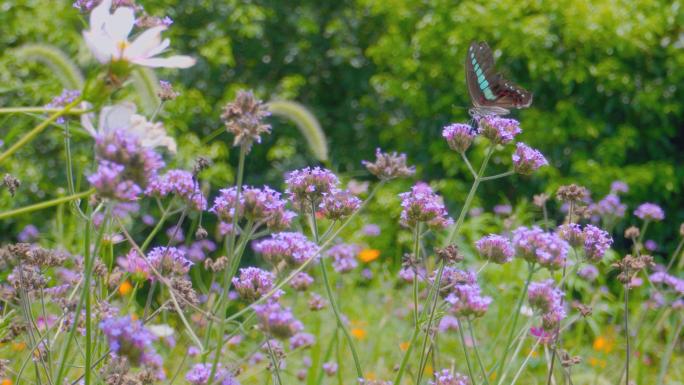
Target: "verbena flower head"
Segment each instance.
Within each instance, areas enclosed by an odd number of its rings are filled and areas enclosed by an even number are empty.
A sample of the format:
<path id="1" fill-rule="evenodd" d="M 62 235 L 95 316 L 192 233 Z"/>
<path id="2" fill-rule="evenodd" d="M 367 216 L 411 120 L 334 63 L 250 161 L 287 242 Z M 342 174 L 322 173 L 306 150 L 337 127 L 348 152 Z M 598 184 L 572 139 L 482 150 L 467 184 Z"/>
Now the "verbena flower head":
<path id="1" fill-rule="evenodd" d="M 87 177 L 88 181 L 97 191 L 99 196 L 116 200 L 125 201 L 133 201 L 143 192 L 142 188 L 132 180 L 126 179 L 124 166 L 110 161 L 103 160 L 100 161 L 96 172 Z"/>
<path id="2" fill-rule="evenodd" d="M 476 242 L 476 247 L 480 255 L 484 258 L 496 263 L 501 264 L 506 263 L 511 261 L 515 253 L 515 252 L 511 243 L 507 238 L 496 234 L 492 234 L 482 238 Z"/>
<path id="3" fill-rule="evenodd" d="M 659 221 L 664 220 L 665 214 L 662 208 L 656 204 L 647 202 L 642 204 L 634 211 L 634 215 L 643 220 L 654 221 Z"/>
<path id="4" fill-rule="evenodd" d="M 399 270 L 398 275 L 403 281 L 407 283 L 411 283 L 417 278 L 419 282 L 423 281 L 426 274 L 426 270 L 422 267 L 417 267 L 417 272 L 415 266 L 407 266 Z"/>
<path id="5" fill-rule="evenodd" d="M 456 372 L 453 372 L 449 369 L 443 369 L 434 373 L 434 379 L 428 382 L 429 385 L 470 385 L 470 382 L 467 376 Z"/>
<path id="6" fill-rule="evenodd" d="M 296 215 L 295 213 L 286 209 L 286 203 L 281 197 L 280 193 L 266 186 L 260 188 L 244 186 L 240 196 L 240 200 L 237 206 L 238 214 L 238 220 L 243 219 L 251 220 L 255 224 L 265 224 L 270 230 L 275 231 L 281 230 L 290 226 L 292 220 Z M 220 190 L 220 194 L 215 198 L 214 203 L 210 211 L 215 213 L 225 223 L 232 224 L 234 214 L 235 215 L 237 191 L 236 187 L 229 188 Z"/>
<path id="7" fill-rule="evenodd" d="M 212 367 L 212 363 L 197 363 L 186 373 L 185 378 L 191 385 L 206 385 L 210 384 L 229 385 L 240 385 L 238 381 L 234 378 L 232 374 L 219 363 L 216 370 L 213 381 L 209 380 L 211 375 Z"/>
<path id="8" fill-rule="evenodd" d="M 352 194 L 347 190 L 335 190 L 325 195 L 319 207 L 321 212 L 327 219 L 334 220 L 338 220 L 347 217 L 355 212 L 361 205 L 361 200 Z"/>
<path id="9" fill-rule="evenodd" d="M 446 295 L 445 301 L 451 305 L 451 311 L 460 316 L 477 318 L 484 315 L 488 309 L 489 304 L 492 302 L 492 298 L 481 294 L 481 290 L 477 282 L 475 273 L 471 271 L 465 271 L 448 266 L 443 269 L 440 292 Z M 431 278 L 433 282 L 436 280 L 436 272 Z"/>
<path id="10" fill-rule="evenodd" d="M 607 195 L 602 199 L 593 207 L 595 212 L 602 217 L 623 218 L 625 215 L 627 205 L 621 203 L 620 197 L 613 193 Z"/>
<path id="11" fill-rule="evenodd" d="M 187 259 L 185 253 L 181 250 L 175 247 L 156 247 L 148 253 L 147 258 L 150 263 L 158 272 L 164 276 L 171 274 L 179 275 L 183 275 L 187 274 L 193 264 L 193 262 Z"/>
<path id="12" fill-rule="evenodd" d="M 53 98 L 49 103 L 45 105 L 45 108 L 62 108 L 72 103 L 76 100 L 81 96 L 81 92 L 78 90 L 64 89 L 61 94 Z M 62 116 L 57 119 L 55 123 L 62 124 L 67 120 Z"/>
<path id="13" fill-rule="evenodd" d="M 325 253 L 332 258 L 332 264 L 335 271 L 339 273 L 345 273 L 350 271 L 357 267 L 358 263 L 356 257 L 361 249 L 358 245 L 346 244 L 339 244 L 332 247 Z"/>
<path id="14" fill-rule="evenodd" d="M 329 193 L 336 191 L 339 181 L 336 175 L 329 170 L 318 167 L 307 167 L 302 169 L 289 172 L 286 176 L 285 181 L 287 185 L 286 191 L 294 206 L 299 210 L 310 212 Z"/>
<path id="15" fill-rule="evenodd" d="M 159 80 L 159 90 L 157 96 L 163 101 L 167 101 L 176 99 L 180 94 L 174 90 L 172 85 L 169 81 Z"/>
<path id="16" fill-rule="evenodd" d="M 395 152 L 389 153 L 383 153 L 378 147 L 376 150 L 376 162 L 364 161 L 361 163 L 368 169 L 370 173 L 382 180 L 389 180 L 399 178 L 412 176 L 415 172 L 415 167 L 411 166 L 407 166 L 406 154 L 399 154 Z"/>
<path id="17" fill-rule="evenodd" d="M 252 302 L 260 298 L 271 290 L 273 289 L 275 277 L 273 273 L 254 267 L 249 267 L 240 269 L 239 277 L 234 277 L 231 282 L 242 299 Z M 283 292 L 279 291 L 281 293 L 276 293 L 275 299 Z"/>
<path id="18" fill-rule="evenodd" d="M 380 227 L 376 224 L 365 224 L 361 230 L 361 231 L 365 236 L 374 237 L 379 236 L 381 232 L 381 231 Z"/>
<path id="19" fill-rule="evenodd" d="M 512 206 L 508 204 L 498 204 L 493 207 L 493 211 L 496 215 L 503 216 L 507 216 L 512 214 Z"/>
<path id="20" fill-rule="evenodd" d="M 130 63 L 150 67 L 187 68 L 195 65 L 195 60 L 189 56 L 177 55 L 161 58 L 156 57 L 170 46 L 169 38 L 161 40 L 161 33 L 166 29 L 166 25 L 160 25 L 150 28 L 139 34 L 134 41 L 129 42 L 128 37 L 135 24 L 135 10 L 130 7 L 119 7 L 111 14 L 112 0 L 103 0 L 98 6 L 93 9 L 90 15 L 89 25 L 90 29 L 83 32 L 85 42 L 95 57 L 100 63 L 119 62 Z"/>
<path id="21" fill-rule="evenodd" d="M 570 247 L 568 243 L 555 234 L 545 232 L 537 226 L 531 228 L 521 227 L 513 231 L 513 243 L 517 256 L 526 260 L 532 263 L 537 263 L 551 270 L 559 269 L 566 264 L 567 256 Z"/>
<path id="22" fill-rule="evenodd" d="M 293 278 L 289 283 L 292 288 L 298 291 L 305 291 L 313 284 L 314 280 L 310 275 L 304 272 L 301 272 L 296 275 Z"/>
<path id="23" fill-rule="evenodd" d="M 590 264 L 586 264 L 588 265 L 584 265 L 578 272 L 578 275 L 584 279 L 590 282 L 592 282 L 598 277 L 599 273 L 598 269 L 594 265 Z"/>
<path id="24" fill-rule="evenodd" d="M 555 282 L 551 279 L 541 282 L 534 282 L 530 283 L 528 293 L 528 299 L 530 306 L 541 314 L 542 318 L 542 328 L 546 331 L 550 331 L 554 330 L 559 326 L 561 321 L 565 318 L 566 312 L 563 306 L 563 300 L 564 294 L 560 289 L 555 287 Z"/>
<path id="25" fill-rule="evenodd" d="M 610 237 L 609 233 L 593 225 L 586 225 L 583 230 L 584 246 L 585 255 L 590 261 L 595 262 L 600 261 L 613 243 L 612 237 Z"/>
<path id="26" fill-rule="evenodd" d="M 478 132 L 491 141 L 496 144 L 507 144 L 514 140 L 515 136 L 522 132 L 519 122 L 513 119 L 507 119 L 499 117 L 495 115 L 488 115 L 480 119 L 478 123 Z"/>
<path id="27" fill-rule="evenodd" d="M 327 362 L 322 365 L 323 370 L 327 376 L 332 376 L 336 374 L 338 369 L 338 367 L 337 363 L 333 362 Z"/>
<path id="28" fill-rule="evenodd" d="M 263 122 L 266 117 L 270 116 L 267 106 L 260 100 L 256 99 L 251 91 L 244 91 L 242 90 L 238 92 L 234 101 L 227 104 L 224 108 L 221 117 L 225 124 L 227 130 L 235 136 L 233 146 L 245 146 L 248 152 L 254 142 L 261 143 L 261 134 L 270 134 L 271 126 Z"/>
<path id="29" fill-rule="evenodd" d="M 525 175 L 531 174 L 539 168 L 548 164 L 547 161 L 541 152 L 528 146 L 523 143 L 516 143 L 516 149 L 512 156 L 515 172 Z"/>
<path id="30" fill-rule="evenodd" d="M 625 182 L 621 181 L 615 181 L 611 183 L 610 192 L 611 194 L 615 194 L 626 193 L 629 191 L 629 187 Z"/>
<path id="31" fill-rule="evenodd" d="M 255 252 L 261 255 L 267 261 L 273 264 L 277 264 L 284 260 L 289 266 L 298 266 L 317 255 L 318 251 L 318 246 L 314 243 L 310 241 L 301 233 L 289 232 L 274 233 L 268 238 L 257 242 L 253 245 Z"/>
<path id="32" fill-rule="evenodd" d="M 301 348 L 306 348 L 312 346 L 315 342 L 315 337 L 309 333 L 299 332 L 290 338 L 290 349 L 294 350 Z"/>
<path id="33" fill-rule="evenodd" d="M 281 338 L 288 338 L 299 332 L 303 329 L 302 323 L 296 319 L 289 308 L 283 308 L 277 301 L 263 304 L 253 305 L 254 310 L 260 322 L 260 325 L 263 331 L 274 337 Z"/>
<path id="34" fill-rule="evenodd" d="M 448 125 L 443 129 L 442 134 L 451 149 L 460 153 L 464 153 L 471 145 L 476 135 L 473 129 L 470 125 L 457 123 L 455 124 Z"/>
<path id="35" fill-rule="evenodd" d="M 199 262 L 204 261 L 207 257 L 209 253 L 214 252 L 217 248 L 216 244 L 212 241 L 207 239 L 202 239 L 192 243 L 187 249 L 185 246 L 179 247 L 182 251 L 184 251 L 189 259 L 194 262 Z"/>
<path id="36" fill-rule="evenodd" d="M 126 272 L 131 274 L 134 279 L 141 281 L 148 279 L 151 275 L 151 271 L 148 262 L 142 257 L 140 255 L 136 249 L 132 249 L 123 257 L 119 257 L 117 260 L 117 264 Z"/>
<path id="37" fill-rule="evenodd" d="M 580 225 L 575 223 L 567 223 L 559 226 L 556 230 L 556 234 L 561 238 L 567 242 L 573 247 L 579 247 L 584 245 L 584 233 Z"/>
<path id="38" fill-rule="evenodd" d="M 106 338 L 112 353 L 118 356 L 126 357 L 132 365 L 143 365 L 160 368 L 162 364 L 162 360 L 153 347 L 153 343 L 157 337 L 150 331 L 146 328 L 140 320 L 133 320 L 130 315 L 122 317 L 109 317 L 100 322 L 99 326 Z"/>
<path id="39" fill-rule="evenodd" d="M 38 240 L 40 235 L 38 228 L 34 224 L 29 224 L 24 227 L 18 235 L 17 238 L 20 242 L 25 243 L 30 243 Z"/>
<path id="40" fill-rule="evenodd" d="M 668 274 L 664 271 L 658 271 L 649 276 L 652 283 L 656 283 L 665 285 L 675 292 L 678 296 L 684 295 L 684 280 L 672 275 Z"/>
<path id="41" fill-rule="evenodd" d="M 453 220 L 449 216 L 441 197 L 433 192 L 433 191 L 426 183 L 420 182 L 412 187 L 411 191 L 399 194 L 399 196 L 402 200 L 401 225 L 408 227 L 413 227 L 420 223 L 426 223 L 430 228 L 441 229 L 453 224 Z"/>
<path id="42" fill-rule="evenodd" d="M 183 170 L 169 170 L 165 175 L 157 177 L 146 187 L 145 194 L 149 196 L 165 197 L 171 194 L 178 196 L 191 207 L 197 210 L 205 210 L 207 205 L 206 199 L 200 189 L 199 185 L 190 172 Z"/>

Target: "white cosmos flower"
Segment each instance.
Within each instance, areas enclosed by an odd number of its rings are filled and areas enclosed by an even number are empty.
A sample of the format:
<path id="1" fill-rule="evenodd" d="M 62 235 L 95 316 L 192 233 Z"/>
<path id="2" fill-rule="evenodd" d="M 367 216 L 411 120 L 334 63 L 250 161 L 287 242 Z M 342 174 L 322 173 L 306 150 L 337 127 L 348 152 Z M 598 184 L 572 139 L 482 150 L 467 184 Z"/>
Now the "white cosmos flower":
<path id="1" fill-rule="evenodd" d="M 83 32 L 84 38 L 86 43 L 98 61 L 102 63 L 107 63 L 113 61 L 124 61 L 148 67 L 186 68 L 195 64 L 195 59 L 188 56 L 178 55 L 161 58 L 155 57 L 168 48 L 170 42 L 168 38 L 161 40 L 161 32 L 167 28 L 163 25 L 155 26 L 144 31 L 131 42 L 127 41 L 135 23 L 134 9 L 127 7 L 118 7 L 114 12 L 110 14 L 112 0 L 103 0 L 100 5 L 94 8 L 90 15 L 90 29 Z"/>
<path id="2" fill-rule="evenodd" d="M 170 152 L 175 153 L 177 148 L 175 140 L 167 134 L 163 124 L 159 122 L 150 122 L 143 116 L 136 113 L 136 106 L 130 102 L 124 102 L 116 105 L 103 107 L 100 112 L 98 125 L 97 129 L 93 126 L 94 114 L 83 114 L 81 118 L 81 122 L 83 126 L 93 137 L 102 136 L 106 137 L 113 134 L 116 130 L 124 130 L 130 134 L 136 136 L 144 147 L 166 147 Z"/>

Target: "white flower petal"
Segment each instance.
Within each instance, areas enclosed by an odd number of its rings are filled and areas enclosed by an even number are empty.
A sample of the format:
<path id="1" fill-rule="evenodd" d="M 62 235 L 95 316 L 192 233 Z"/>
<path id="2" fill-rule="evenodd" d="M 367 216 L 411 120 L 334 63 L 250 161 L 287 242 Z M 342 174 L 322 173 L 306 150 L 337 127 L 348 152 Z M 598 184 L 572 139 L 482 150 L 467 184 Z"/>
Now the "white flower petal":
<path id="1" fill-rule="evenodd" d="M 93 32 L 103 31 L 106 23 L 110 15 L 110 12 L 112 0 L 103 0 L 100 4 L 91 11 L 89 23 L 90 27 Z"/>
<path id="2" fill-rule="evenodd" d="M 127 49 L 125 53 L 125 57 L 130 58 L 138 58 L 143 57 L 147 58 L 156 55 L 150 53 L 161 44 L 161 32 L 167 28 L 164 26 L 156 26 L 145 31 L 136 38 Z"/>
<path id="3" fill-rule="evenodd" d="M 135 23 L 134 9 L 127 7 L 119 7 L 109 18 L 106 22 L 105 27 L 106 33 L 115 41 L 121 41 L 126 42 L 129 35 Z"/>
<path id="4" fill-rule="evenodd" d="M 146 56 L 148 57 L 146 58 L 151 58 L 161 53 L 168 48 L 170 44 L 170 40 L 166 37 L 161 43 L 151 50 L 147 52 Z"/>
<path id="5" fill-rule="evenodd" d="M 99 133 L 102 134 L 107 135 L 117 129 L 125 129 L 129 127 L 132 117 L 137 109 L 134 103 L 129 102 L 125 102 L 112 106 L 103 107 L 100 113 L 99 126 Z"/>
<path id="6" fill-rule="evenodd" d="M 187 68 L 192 66 L 196 63 L 195 59 L 189 56 L 181 55 L 177 55 L 164 58 L 156 58 L 138 59 L 133 61 L 134 63 L 145 66 L 156 68 L 156 67 L 175 68 Z"/>
<path id="7" fill-rule="evenodd" d="M 83 34 L 86 44 L 97 60 L 101 63 L 108 63 L 116 53 L 114 42 L 108 37 L 101 32 L 97 31 L 84 31 Z"/>

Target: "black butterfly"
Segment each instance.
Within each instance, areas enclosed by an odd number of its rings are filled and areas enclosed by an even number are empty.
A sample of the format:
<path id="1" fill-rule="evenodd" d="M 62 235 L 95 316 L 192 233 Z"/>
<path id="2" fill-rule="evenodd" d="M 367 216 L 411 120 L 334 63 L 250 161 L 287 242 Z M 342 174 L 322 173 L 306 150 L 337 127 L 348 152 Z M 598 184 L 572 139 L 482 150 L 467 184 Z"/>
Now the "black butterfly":
<path id="1" fill-rule="evenodd" d="M 529 107 L 533 99 L 533 94 L 507 80 L 499 73 L 495 72 L 494 58 L 490 47 L 484 42 L 479 43 L 473 42 L 469 47 L 465 62 L 466 79 L 473 106 L 469 111 L 470 115 L 474 118 L 490 115 L 507 115 L 512 108 L 519 109 Z"/>

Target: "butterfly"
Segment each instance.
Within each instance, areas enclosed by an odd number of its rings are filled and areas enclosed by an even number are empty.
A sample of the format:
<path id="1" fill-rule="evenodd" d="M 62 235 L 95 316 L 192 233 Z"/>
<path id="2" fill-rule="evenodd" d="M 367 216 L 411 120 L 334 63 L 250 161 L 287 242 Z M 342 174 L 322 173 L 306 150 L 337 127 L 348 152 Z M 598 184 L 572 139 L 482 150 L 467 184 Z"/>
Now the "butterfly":
<path id="1" fill-rule="evenodd" d="M 473 106 L 469 111 L 470 115 L 475 118 L 491 115 L 503 116 L 508 114 L 512 108 L 520 109 L 529 107 L 533 99 L 533 94 L 509 81 L 500 74 L 496 72 L 494 58 L 491 50 L 486 42 L 472 42 L 469 47 L 465 62 L 466 81 Z"/>

